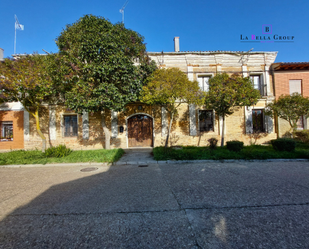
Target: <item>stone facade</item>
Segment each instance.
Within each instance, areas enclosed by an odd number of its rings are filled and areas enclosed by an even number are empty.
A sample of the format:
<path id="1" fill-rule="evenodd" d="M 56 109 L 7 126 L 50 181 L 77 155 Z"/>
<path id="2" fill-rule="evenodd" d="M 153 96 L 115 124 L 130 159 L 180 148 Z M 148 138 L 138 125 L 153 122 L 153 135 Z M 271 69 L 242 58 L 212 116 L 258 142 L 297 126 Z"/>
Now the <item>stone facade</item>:
<path id="1" fill-rule="evenodd" d="M 263 116 L 263 126 L 266 131 L 265 135 L 255 141 L 252 135 L 253 127 L 253 114 L 254 109 L 263 110 L 266 104 L 274 99 L 274 91 L 272 78 L 269 73 L 269 68 L 276 58 L 277 52 L 229 52 L 220 51 L 216 52 L 182 52 L 160 53 L 147 53 L 155 61 L 159 67 L 177 67 L 187 74 L 190 80 L 198 80 L 201 84 L 201 78 L 215 75 L 220 72 L 237 73 L 247 76 L 258 75 L 262 96 L 256 106 L 236 108 L 235 113 L 226 118 L 225 133 L 225 141 L 234 140 L 242 140 L 246 145 L 254 142 L 263 143 L 277 137 L 273 124 L 273 120 L 269 117 Z M 68 147 L 76 150 L 97 149 L 104 148 L 104 136 L 101 124 L 101 113 L 86 113 L 82 115 L 76 114 L 62 106 L 42 106 L 40 113 L 41 130 L 47 139 L 47 146 L 56 146 L 63 143 Z M 164 145 L 169 117 L 165 110 L 156 106 L 151 106 L 141 103 L 133 103 L 126 106 L 125 111 L 117 113 L 112 111 L 106 111 L 106 123 L 111 132 L 111 148 L 129 148 L 128 135 L 128 120 L 136 115 L 146 116 L 152 120 L 153 127 L 152 142 L 153 147 Z M 213 130 L 206 132 L 200 132 L 200 126 L 199 113 L 205 109 L 201 106 L 190 106 L 183 103 L 179 108 L 179 112 L 174 120 L 170 137 L 170 145 L 181 145 L 204 146 L 208 145 L 208 139 L 213 137 L 220 140 L 222 132 L 222 118 L 213 114 Z M 29 113 L 24 122 L 24 149 L 41 148 L 42 142 L 35 129 L 35 119 Z M 77 132 L 72 136 L 66 137 L 64 119 L 69 115 L 76 116 L 77 124 Z"/>
<path id="2" fill-rule="evenodd" d="M 262 97 L 255 106 L 238 108 L 233 115 L 226 118 L 225 131 L 225 141 L 236 140 L 242 140 L 245 144 L 256 143 L 264 143 L 277 137 L 274 127 L 274 122 L 271 117 L 263 116 L 263 127 L 266 132 L 257 140 L 255 140 L 256 136 L 252 136 L 253 130 L 252 111 L 257 109 L 264 111 L 266 104 L 274 100 L 274 92 L 273 79 L 270 73 L 270 67 L 276 58 L 277 52 L 252 52 L 248 53 L 244 52 L 216 51 L 207 51 L 205 52 L 181 52 L 159 53 L 147 53 L 156 62 L 159 67 L 164 68 L 177 67 L 187 74 L 189 79 L 198 81 L 205 76 L 215 76 L 216 74 L 225 72 L 229 74 L 238 73 L 245 77 L 250 76 L 258 76 L 260 80 L 260 88 Z M 208 144 L 208 139 L 214 137 L 220 139 L 222 132 L 222 124 L 221 118 L 215 115 L 214 130 L 207 132 L 199 132 L 199 120 L 198 116 L 199 110 L 203 110 L 203 107 L 190 107 L 183 105 L 180 109 L 178 119 L 185 120 L 181 122 L 176 120 L 172 136 L 175 136 L 176 144 L 187 145 L 204 146 Z"/>

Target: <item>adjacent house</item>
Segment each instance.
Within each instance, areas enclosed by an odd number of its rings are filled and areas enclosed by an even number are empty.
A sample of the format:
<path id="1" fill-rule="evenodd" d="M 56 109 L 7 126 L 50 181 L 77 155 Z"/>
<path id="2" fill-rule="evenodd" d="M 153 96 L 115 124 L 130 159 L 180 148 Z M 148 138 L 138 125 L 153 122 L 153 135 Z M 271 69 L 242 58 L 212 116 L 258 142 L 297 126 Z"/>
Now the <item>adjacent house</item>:
<path id="1" fill-rule="evenodd" d="M 282 63 L 276 63 L 272 64 L 271 68 L 273 76 L 274 84 L 274 88 L 276 99 L 277 99 L 282 95 L 289 95 L 293 93 L 299 93 L 305 97 L 309 97 L 309 62 L 286 62 Z M 279 118 L 276 123 L 276 129 L 279 137 L 283 136 L 290 131 L 290 127 L 289 123 L 285 120 Z M 307 118 L 301 117 L 298 123 L 297 129 L 300 130 L 307 129 Z"/>
<path id="2" fill-rule="evenodd" d="M 1 48 L 0 49 L 0 61 L 4 60 L 3 59 L 4 50 Z"/>
<path id="3" fill-rule="evenodd" d="M 273 77 L 270 73 L 270 68 L 277 56 L 277 52 L 210 51 L 179 51 L 179 37 L 174 38 L 175 52 L 149 52 L 148 54 L 161 68 L 177 67 L 188 75 L 189 80 L 197 80 L 202 90 L 207 91 L 209 78 L 224 71 L 229 74 L 238 73 L 246 77 L 251 77 L 255 88 L 261 92 L 261 98 L 255 106 L 249 106 L 237 109 L 234 114 L 226 118 L 225 133 L 226 141 L 238 139 L 248 144 L 253 141 L 253 134 L 263 132 L 264 136 L 256 142 L 263 143 L 277 137 L 274 127 L 274 118 L 265 115 L 264 111 L 266 104 L 274 100 L 275 96 Z M 106 120 L 112 136 L 111 143 L 111 148 L 146 147 L 163 146 L 167 132 L 167 122 L 169 118 L 165 110 L 155 106 L 151 106 L 141 103 L 132 103 L 126 106 L 126 110 L 118 113 L 113 111 L 107 112 Z M 47 144 L 55 146 L 59 144 L 64 144 L 73 149 L 94 149 L 104 147 L 104 137 L 99 113 L 89 113 L 77 114 L 63 106 L 47 106 L 42 106 L 40 111 L 41 121 L 41 129 L 47 139 Z M 208 110 L 200 106 L 182 104 L 178 116 L 172 126 L 172 133 L 170 139 L 171 145 L 185 145 L 204 146 L 208 144 L 208 139 L 213 137 L 219 139 L 222 133 L 222 119 L 212 110 Z M 34 118 L 18 103 L 11 103 L 0 106 L 1 133 L 0 150 L 21 148 L 28 149 L 40 148 L 42 142 L 36 131 Z"/>

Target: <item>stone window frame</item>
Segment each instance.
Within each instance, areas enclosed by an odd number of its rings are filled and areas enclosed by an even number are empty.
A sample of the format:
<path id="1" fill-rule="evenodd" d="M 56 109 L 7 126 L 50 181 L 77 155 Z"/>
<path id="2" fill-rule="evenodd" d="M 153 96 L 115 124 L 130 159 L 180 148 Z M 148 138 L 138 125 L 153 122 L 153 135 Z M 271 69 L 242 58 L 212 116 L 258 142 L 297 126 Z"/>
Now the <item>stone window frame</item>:
<path id="1" fill-rule="evenodd" d="M 60 115 L 61 121 L 61 134 L 62 138 L 72 138 L 70 139 L 74 138 L 78 138 L 79 134 L 79 114 L 75 113 L 63 113 Z M 73 115 L 77 116 L 77 136 L 65 136 L 64 133 L 65 131 L 64 116 L 73 116 Z"/>

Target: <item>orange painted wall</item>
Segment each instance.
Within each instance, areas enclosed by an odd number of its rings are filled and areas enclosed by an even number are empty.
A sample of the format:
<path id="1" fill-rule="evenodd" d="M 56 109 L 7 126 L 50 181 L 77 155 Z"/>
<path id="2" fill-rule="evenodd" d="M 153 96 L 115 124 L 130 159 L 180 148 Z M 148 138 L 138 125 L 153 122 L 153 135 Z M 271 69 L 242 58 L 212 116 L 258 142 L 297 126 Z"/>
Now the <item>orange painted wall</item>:
<path id="1" fill-rule="evenodd" d="M 23 130 L 24 116 L 24 112 L 22 111 L 0 111 L 0 121 L 13 121 L 13 141 L 0 141 L 0 150 L 21 149 L 25 148 L 24 147 L 24 134 Z"/>
<path id="2" fill-rule="evenodd" d="M 275 91 L 276 99 L 278 99 L 282 94 L 284 95 L 288 95 L 290 94 L 289 87 L 289 80 L 302 80 L 302 95 L 305 97 L 309 97 L 309 72 L 302 72 L 296 71 L 294 72 L 276 72 L 274 73 L 275 81 Z"/>

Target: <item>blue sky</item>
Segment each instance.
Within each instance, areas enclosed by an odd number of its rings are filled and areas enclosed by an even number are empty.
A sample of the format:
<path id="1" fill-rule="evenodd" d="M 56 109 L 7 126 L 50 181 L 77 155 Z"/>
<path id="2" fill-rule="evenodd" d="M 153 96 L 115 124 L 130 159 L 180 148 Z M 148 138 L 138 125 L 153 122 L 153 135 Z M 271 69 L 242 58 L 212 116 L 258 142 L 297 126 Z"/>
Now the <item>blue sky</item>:
<path id="1" fill-rule="evenodd" d="M 247 51 L 252 48 L 256 51 L 279 51 L 276 62 L 292 62 L 309 61 L 309 0 L 297 0 L 293 1 L 287 0 L 226 0 L 216 1 L 194 0 L 130 0 L 125 9 L 125 27 L 138 32 L 145 37 L 145 43 L 147 43 L 147 50 L 153 52 L 168 52 L 174 50 L 173 39 L 176 35 L 180 37 L 180 51 L 214 51 L 218 50 L 239 51 Z M 4 49 L 4 57 L 12 56 L 14 49 L 14 14 L 16 14 L 21 24 L 25 26 L 25 31 L 17 31 L 17 46 L 16 53 L 31 53 L 36 52 L 43 53 L 42 49 L 51 52 L 58 52 L 55 40 L 67 24 L 72 24 L 85 14 L 91 14 L 108 18 L 112 23 L 121 22 L 122 17 L 119 11 L 126 0 L 60 0 L 49 1 L 45 0 L 16 1 L 1 0 L 0 27 L 0 47 Z M 281 36 L 294 36 L 293 42 L 253 43 L 241 42 L 240 35 L 247 36 L 250 40 L 252 34 L 258 36 L 262 35 L 262 26 L 266 24 L 272 26 L 272 35 L 277 34 Z"/>

